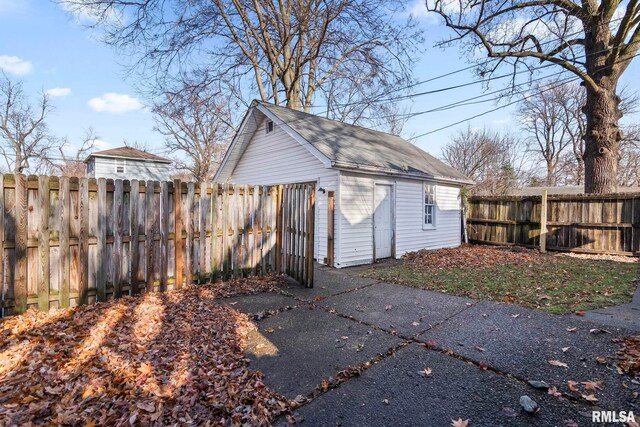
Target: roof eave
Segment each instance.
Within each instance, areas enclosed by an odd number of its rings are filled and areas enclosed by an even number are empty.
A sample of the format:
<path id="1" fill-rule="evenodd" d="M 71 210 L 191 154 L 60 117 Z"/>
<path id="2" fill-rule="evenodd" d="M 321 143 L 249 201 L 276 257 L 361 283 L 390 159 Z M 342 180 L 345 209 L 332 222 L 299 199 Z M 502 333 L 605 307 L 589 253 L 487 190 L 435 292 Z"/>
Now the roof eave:
<path id="1" fill-rule="evenodd" d="M 348 163 L 346 162 L 332 161 L 332 167 L 338 169 L 359 172 L 382 174 L 386 175 L 403 177 L 415 179 L 424 179 L 449 183 L 455 184 L 460 186 L 473 185 L 476 183 L 472 180 L 457 178 L 425 173 L 403 172 L 391 169 L 368 165 L 356 164 Z"/>
<path id="2" fill-rule="evenodd" d="M 108 155 L 94 154 L 90 154 L 84 161 L 84 163 L 88 163 L 91 158 L 117 158 L 122 159 L 139 161 L 146 162 L 157 163 L 172 164 L 173 162 L 167 159 L 159 160 L 161 159 L 153 159 L 139 158 L 127 156 Z"/>

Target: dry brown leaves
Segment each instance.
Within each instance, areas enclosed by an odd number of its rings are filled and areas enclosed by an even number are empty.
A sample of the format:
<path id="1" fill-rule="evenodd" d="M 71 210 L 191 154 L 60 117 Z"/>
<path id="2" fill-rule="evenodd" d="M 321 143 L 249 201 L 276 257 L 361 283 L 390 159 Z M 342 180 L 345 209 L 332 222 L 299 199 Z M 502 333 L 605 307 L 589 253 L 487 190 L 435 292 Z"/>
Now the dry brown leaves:
<path id="1" fill-rule="evenodd" d="M 230 425 L 234 424 L 267 425 L 279 414 L 288 409 L 290 402 L 264 386 L 260 373 L 250 370 L 241 347 L 253 325 L 246 315 L 216 303 L 216 298 L 274 289 L 279 283 L 277 278 L 255 279 L 251 278 L 126 298 L 47 314 L 33 311 L 5 320 L 0 331 L 0 424 L 138 425 L 199 424 Z"/>
<path id="2" fill-rule="evenodd" d="M 404 260 L 410 262 L 417 267 L 428 269 L 445 269 L 454 268 L 462 266 L 466 268 L 478 268 L 489 267 L 494 265 L 515 264 L 529 264 L 540 263 L 548 258 L 541 254 L 535 250 L 518 247 L 475 245 L 462 245 L 461 247 L 432 250 L 423 250 L 408 253 L 403 256 Z"/>
<path id="3" fill-rule="evenodd" d="M 625 373 L 633 375 L 637 377 L 640 376 L 640 336 L 630 336 L 620 339 L 621 347 L 618 353 L 619 367 Z"/>

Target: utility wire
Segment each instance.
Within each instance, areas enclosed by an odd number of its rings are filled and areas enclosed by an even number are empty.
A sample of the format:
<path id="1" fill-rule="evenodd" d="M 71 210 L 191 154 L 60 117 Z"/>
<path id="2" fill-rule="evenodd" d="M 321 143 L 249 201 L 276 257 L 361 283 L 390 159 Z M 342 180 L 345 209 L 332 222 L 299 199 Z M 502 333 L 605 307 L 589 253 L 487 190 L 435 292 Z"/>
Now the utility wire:
<path id="1" fill-rule="evenodd" d="M 435 133 L 465 122 L 485 115 L 507 107 L 539 94 L 544 91 L 553 89 L 564 85 L 573 81 L 580 80 L 580 78 L 576 76 L 567 79 L 562 83 L 556 86 L 543 88 L 543 91 L 539 91 L 506 104 L 461 120 L 439 128 L 431 131 L 426 132 L 421 134 L 407 139 L 409 141 L 417 139 L 421 137 Z M 640 56 L 640 52 L 630 58 L 623 61 L 618 61 L 617 63 L 632 59 L 636 57 Z M 603 67 L 603 68 L 609 68 L 614 65 L 613 63 L 611 66 Z"/>

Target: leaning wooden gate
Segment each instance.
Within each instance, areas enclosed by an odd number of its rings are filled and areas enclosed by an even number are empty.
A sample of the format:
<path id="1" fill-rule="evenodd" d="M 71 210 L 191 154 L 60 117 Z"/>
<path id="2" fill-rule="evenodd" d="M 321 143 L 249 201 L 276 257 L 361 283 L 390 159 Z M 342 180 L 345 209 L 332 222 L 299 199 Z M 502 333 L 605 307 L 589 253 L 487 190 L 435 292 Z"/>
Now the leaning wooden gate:
<path id="1" fill-rule="evenodd" d="M 278 214 L 278 221 L 277 225 L 280 249 L 277 253 L 280 257 L 276 262 L 280 268 L 280 272 L 288 275 L 307 287 L 313 287 L 314 273 L 314 241 L 315 219 L 315 184 L 307 183 L 303 184 L 291 184 L 280 186 L 279 205 L 281 209 Z"/>

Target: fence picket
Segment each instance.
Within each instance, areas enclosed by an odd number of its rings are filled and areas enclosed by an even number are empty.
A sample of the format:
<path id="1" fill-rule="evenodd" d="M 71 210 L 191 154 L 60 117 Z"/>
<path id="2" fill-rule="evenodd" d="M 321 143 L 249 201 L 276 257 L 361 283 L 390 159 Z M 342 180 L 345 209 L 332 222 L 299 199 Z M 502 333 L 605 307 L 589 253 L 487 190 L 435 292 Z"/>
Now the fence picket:
<path id="1" fill-rule="evenodd" d="M 120 179 L 116 179 L 114 183 L 113 207 L 114 211 L 113 217 L 114 219 L 114 232 L 112 254 L 112 266 L 113 294 L 114 298 L 118 298 L 122 296 L 122 283 L 123 279 L 122 274 L 123 229 L 123 200 L 124 196 L 123 189 L 123 181 Z"/>
<path id="2" fill-rule="evenodd" d="M 49 233 L 49 177 L 43 176 L 38 176 L 38 202 L 35 207 L 38 212 L 39 216 L 38 245 L 38 259 L 39 263 L 38 276 L 38 309 L 42 311 L 48 311 L 50 299 L 50 253 L 49 242 L 50 238 Z"/>
<path id="3" fill-rule="evenodd" d="M 640 255 L 639 221 L 635 219 L 640 215 L 640 195 L 636 194 L 623 193 L 606 195 L 581 195 L 561 196 L 555 195 L 547 197 L 547 249 L 557 251 L 630 255 Z M 504 244 L 515 244 L 533 247 L 540 245 L 540 225 L 542 218 L 541 196 L 528 196 L 526 197 L 471 197 L 469 203 L 467 225 L 469 240 L 475 243 Z M 511 227 L 514 231 L 506 234 L 499 231 Z M 493 209 L 499 204 L 505 205 L 507 209 Z M 504 214 L 511 211 L 515 212 L 515 216 Z"/>
<path id="4" fill-rule="evenodd" d="M 139 261 L 140 257 L 139 250 L 139 236 L 140 232 L 139 221 L 140 193 L 140 182 L 137 180 L 132 180 L 130 184 L 130 224 L 131 228 L 130 237 L 131 277 L 131 293 L 134 295 L 139 292 Z"/>
<path id="5" fill-rule="evenodd" d="M 153 292 L 155 283 L 154 272 L 155 259 L 154 252 L 154 230 L 155 212 L 154 208 L 155 192 L 155 182 L 150 180 L 146 182 L 145 203 L 145 276 L 145 292 Z"/>
<path id="6" fill-rule="evenodd" d="M 308 185 L 259 186 L 199 183 L 138 181 L 15 175 L 0 176 L 0 212 L 5 213 L 0 219 L 0 275 L 3 279 L 4 314 L 22 313 L 30 305 L 42 310 L 107 300 L 110 293 L 116 298 L 128 293 L 170 289 L 169 274 L 173 271 L 176 288 L 198 281 L 225 279 L 285 271 L 308 286 L 312 284 L 313 262 L 313 188 Z"/>

